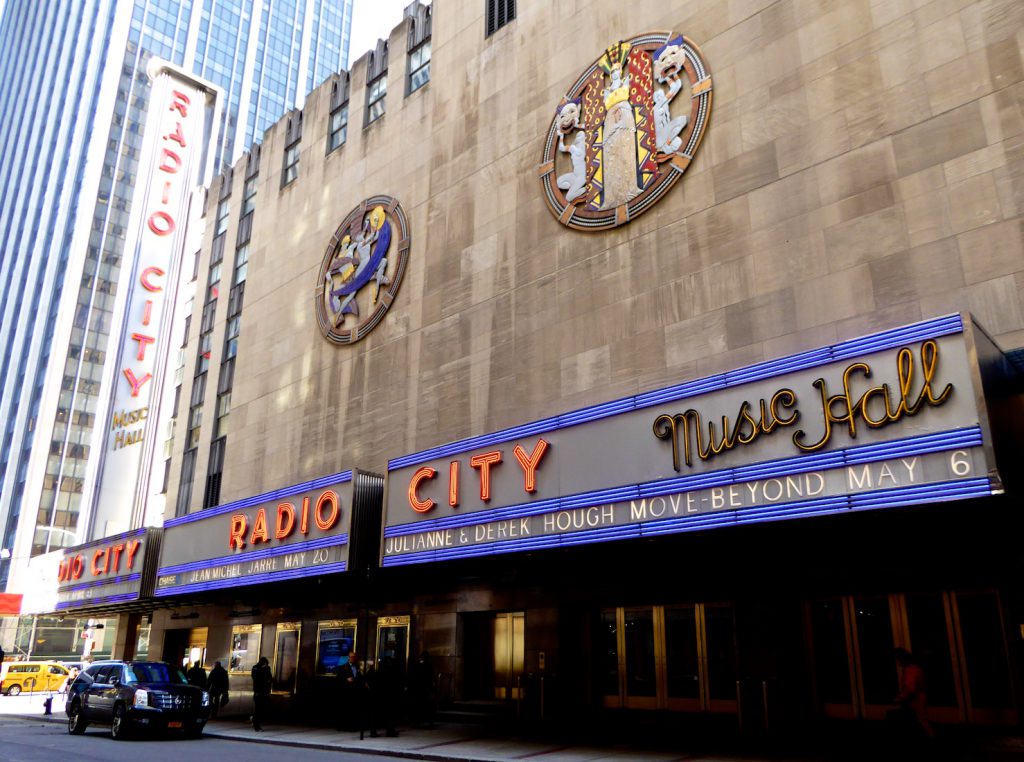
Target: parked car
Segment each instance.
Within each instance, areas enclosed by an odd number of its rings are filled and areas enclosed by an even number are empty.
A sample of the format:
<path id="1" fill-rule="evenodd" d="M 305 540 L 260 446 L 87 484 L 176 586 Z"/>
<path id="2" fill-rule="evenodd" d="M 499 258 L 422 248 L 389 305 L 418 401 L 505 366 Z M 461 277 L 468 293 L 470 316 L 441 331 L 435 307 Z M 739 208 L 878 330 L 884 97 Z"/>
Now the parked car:
<path id="1" fill-rule="evenodd" d="M 166 663 L 143 661 L 108 661 L 93 664 L 80 674 L 69 688 L 65 710 L 68 717 L 68 732 L 74 735 L 82 734 L 89 724 L 110 725 L 112 738 L 121 739 L 137 730 L 161 731 L 166 730 L 181 732 L 190 737 L 199 737 L 209 717 L 210 707 L 209 693 L 189 684 L 180 670 Z"/>
<path id="2" fill-rule="evenodd" d="M 17 662 L 8 664 L 6 675 L 0 683 L 0 690 L 7 695 L 15 696 L 24 691 L 53 691 L 58 689 L 68 676 L 70 670 L 55 662 L 44 661 L 40 662 Z"/>

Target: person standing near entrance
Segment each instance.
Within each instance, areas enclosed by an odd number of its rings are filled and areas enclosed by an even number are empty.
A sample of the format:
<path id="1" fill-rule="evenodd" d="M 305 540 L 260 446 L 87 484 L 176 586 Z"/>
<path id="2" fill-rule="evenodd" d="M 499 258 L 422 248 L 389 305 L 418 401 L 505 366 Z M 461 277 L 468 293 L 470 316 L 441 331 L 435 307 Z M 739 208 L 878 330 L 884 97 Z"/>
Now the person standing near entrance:
<path id="1" fill-rule="evenodd" d="M 898 647 L 894 653 L 900 672 L 900 692 L 896 699 L 903 724 L 915 731 L 915 735 L 927 738 L 934 737 L 934 731 L 927 717 L 927 697 L 924 671 L 908 650 Z"/>
<path id="2" fill-rule="evenodd" d="M 262 731 L 264 722 L 268 711 L 271 691 L 272 676 L 267 657 L 261 657 L 256 665 L 252 668 L 251 673 L 253 685 L 253 700 L 254 706 L 252 718 L 253 730 Z"/>
<path id="3" fill-rule="evenodd" d="M 338 730 L 354 729 L 357 725 L 361 730 L 364 724 L 363 720 L 366 687 L 364 676 L 358 665 L 357 655 L 355 649 L 350 649 L 344 656 L 344 661 L 339 666 L 337 672 L 339 678 L 338 695 L 340 705 L 337 726 Z"/>
<path id="4" fill-rule="evenodd" d="M 227 704 L 229 680 L 227 671 L 222 666 L 220 661 L 216 661 L 214 666 L 209 673 L 208 684 L 208 691 L 210 695 L 210 707 L 211 711 L 210 715 L 211 719 L 216 719 L 222 706 Z"/>

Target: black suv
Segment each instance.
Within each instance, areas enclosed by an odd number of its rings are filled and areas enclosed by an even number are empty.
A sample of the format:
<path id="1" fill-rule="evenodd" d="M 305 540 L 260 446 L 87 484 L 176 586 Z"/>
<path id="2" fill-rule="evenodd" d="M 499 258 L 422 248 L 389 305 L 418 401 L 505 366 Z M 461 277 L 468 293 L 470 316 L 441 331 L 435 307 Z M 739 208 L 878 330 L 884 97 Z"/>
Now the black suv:
<path id="1" fill-rule="evenodd" d="M 110 725 L 113 738 L 122 739 L 134 729 L 176 730 L 192 737 L 200 736 L 209 716 L 209 693 L 189 684 L 180 670 L 165 663 L 136 661 L 108 661 L 93 664 L 80 674 L 69 688 L 66 706 L 69 734 L 82 734 L 90 723 Z"/>

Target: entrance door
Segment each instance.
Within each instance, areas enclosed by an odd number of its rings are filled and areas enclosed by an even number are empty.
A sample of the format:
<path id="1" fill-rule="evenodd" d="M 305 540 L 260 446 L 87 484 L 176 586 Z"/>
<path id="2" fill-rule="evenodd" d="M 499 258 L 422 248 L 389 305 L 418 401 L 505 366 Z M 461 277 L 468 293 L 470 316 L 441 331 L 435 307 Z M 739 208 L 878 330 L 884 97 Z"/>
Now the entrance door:
<path id="1" fill-rule="evenodd" d="M 380 661 L 385 658 L 392 658 L 397 664 L 400 674 L 405 675 L 408 659 L 410 616 L 393 616 L 391 617 L 379 617 L 378 622 L 376 658 L 379 666 Z"/>
<path id="2" fill-rule="evenodd" d="M 182 665 L 183 669 L 187 669 L 192 664 L 206 665 L 207 640 L 208 632 L 208 627 L 192 628 L 189 634 L 188 647 L 188 651 Z"/>
<path id="3" fill-rule="evenodd" d="M 899 674 L 893 653 L 896 646 L 908 649 L 925 670 L 931 719 L 941 722 L 1016 723 L 1016 718 L 1009 676 L 1009 664 L 998 594 L 991 591 L 972 593 L 949 592 L 893 594 L 885 596 L 848 596 L 809 601 L 806 608 L 817 702 L 824 716 L 883 719 L 899 690 Z"/>
<path id="4" fill-rule="evenodd" d="M 737 711 L 736 686 L 736 654 L 734 610 L 730 604 L 698 604 L 608 609 L 601 611 L 596 643 L 600 662 L 599 671 L 604 704 L 608 707 L 733 713 Z"/>
<path id="5" fill-rule="evenodd" d="M 493 645 L 494 649 L 494 697 L 500 700 L 511 699 L 515 700 L 522 697 L 521 680 L 524 672 L 525 652 L 524 640 L 525 624 L 525 615 L 522 611 L 496 614 L 494 621 Z"/>
<path id="6" fill-rule="evenodd" d="M 274 658 L 272 669 L 272 691 L 282 693 L 293 693 L 296 689 L 301 626 L 300 622 L 277 623 L 275 642 Z"/>
<path id="7" fill-rule="evenodd" d="M 165 631 L 162 655 L 162 660 L 178 668 L 188 661 L 190 630 L 184 629 L 172 629 Z"/>

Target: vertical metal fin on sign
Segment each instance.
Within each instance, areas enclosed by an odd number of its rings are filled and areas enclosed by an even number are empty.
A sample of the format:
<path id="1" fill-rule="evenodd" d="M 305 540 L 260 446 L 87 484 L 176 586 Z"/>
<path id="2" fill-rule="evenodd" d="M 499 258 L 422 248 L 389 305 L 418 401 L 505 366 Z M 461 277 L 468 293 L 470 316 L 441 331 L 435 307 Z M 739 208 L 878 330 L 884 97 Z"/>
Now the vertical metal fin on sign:
<path id="1" fill-rule="evenodd" d="M 140 589 L 140 599 L 153 598 L 155 590 L 155 585 L 160 560 L 163 528 L 151 527 L 146 530 L 143 552 L 145 554 Z"/>
<path id="2" fill-rule="evenodd" d="M 352 517 L 350 533 L 350 548 L 349 569 L 360 576 L 369 576 L 379 567 L 384 490 L 384 477 L 380 474 L 355 470 L 353 474 L 353 488 Z"/>

